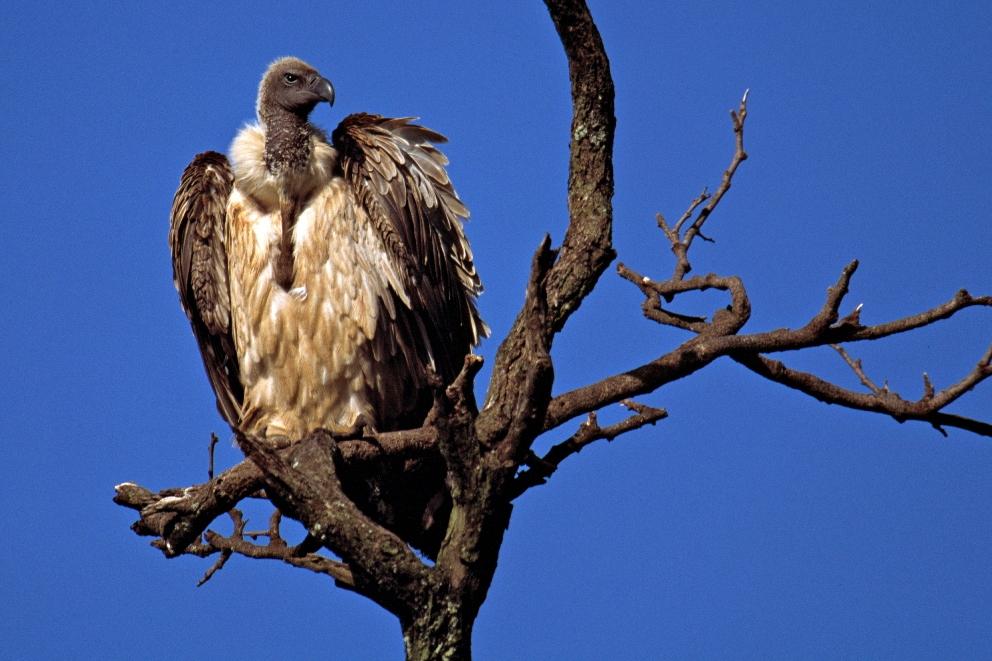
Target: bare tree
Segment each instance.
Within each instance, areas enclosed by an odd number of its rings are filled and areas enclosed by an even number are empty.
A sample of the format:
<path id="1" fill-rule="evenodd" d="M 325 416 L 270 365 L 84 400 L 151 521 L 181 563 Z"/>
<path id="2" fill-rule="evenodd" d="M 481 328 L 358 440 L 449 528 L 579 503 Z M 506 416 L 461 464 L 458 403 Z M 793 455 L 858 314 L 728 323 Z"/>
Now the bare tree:
<path id="1" fill-rule="evenodd" d="M 741 278 L 714 274 L 690 277 L 689 250 L 696 239 L 708 240 L 702 231 L 747 156 L 744 147 L 747 93 L 731 116 L 736 149 L 715 193 L 702 192 L 674 224 L 659 215 L 657 224 L 669 242 L 676 265 L 667 280 L 644 276 L 619 263 L 618 272 L 644 293 L 643 313 L 648 319 L 689 332 L 688 340 L 644 365 L 552 398 L 552 342 L 616 256 L 611 244 L 613 179 L 614 87 L 601 37 L 583 0 L 545 0 L 569 61 L 573 109 L 568 196 L 570 222 L 562 246 L 554 250 L 546 235 L 533 257 L 525 302 L 497 354 L 484 406 L 478 409 L 472 385 L 483 360 L 470 354 L 454 384 L 435 383 L 434 407 L 421 428 L 381 434 L 332 434 L 321 429 L 284 448 L 275 448 L 250 436 L 237 434 L 246 460 L 199 485 L 154 492 L 129 482 L 118 486 L 115 502 L 141 512 L 133 531 L 150 536 L 167 557 L 220 555 L 202 580 L 206 581 L 233 555 L 275 559 L 333 577 L 337 585 L 372 599 L 400 618 L 408 659 L 469 659 L 473 624 L 493 578 L 504 533 L 510 521 L 513 500 L 530 488 L 546 483 L 563 461 L 594 441 L 613 438 L 665 418 L 668 413 L 630 400 L 702 369 L 725 355 L 761 376 L 829 403 L 931 424 L 940 431 L 953 426 L 992 438 L 992 425 L 942 411 L 949 404 L 992 374 L 992 345 L 960 381 L 938 393 L 924 373 L 924 397 L 910 402 L 885 386 L 879 387 L 841 344 L 881 339 L 932 324 L 970 306 L 992 306 L 992 296 L 974 297 L 962 289 L 947 302 L 916 315 L 873 326 L 862 325 L 858 307 L 841 316 L 843 302 L 858 262 L 846 266 L 818 312 L 803 328 L 741 335 L 752 309 Z M 436 564 L 426 564 L 399 536 L 372 520 L 344 492 L 341 478 L 359 466 L 438 454 L 446 462 L 452 509 Z M 768 355 L 826 345 L 833 347 L 859 378 L 868 392 L 855 392 L 789 367 Z M 727 292 L 731 303 L 708 318 L 684 315 L 671 306 L 681 294 L 711 289 Z M 275 507 L 268 530 L 249 532 L 236 505 L 245 498 L 267 498 Z M 586 415 L 572 436 L 539 457 L 530 448 L 537 437 Z M 600 427 L 595 411 L 621 401 L 633 414 L 617 424 Z M 279 532 L 283 515 L 301 522 L 309 533 L 300 544 L 289 546 Z M 207 529 L 211 522 L 226 513 L 234 522 L 234 533 L 227 537 Z M 322 548 L 333 552 L 340 560 L 321 555 Z"/>

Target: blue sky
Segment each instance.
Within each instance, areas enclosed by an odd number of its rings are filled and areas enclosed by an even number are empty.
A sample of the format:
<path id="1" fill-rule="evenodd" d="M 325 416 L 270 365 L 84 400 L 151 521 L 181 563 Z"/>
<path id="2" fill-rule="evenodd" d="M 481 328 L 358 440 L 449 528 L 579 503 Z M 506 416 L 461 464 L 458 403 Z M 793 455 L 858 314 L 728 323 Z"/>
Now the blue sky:
<path id="1" fill-rule="evenodd" d="M 569 107 L 566 60 L 541 2 L 516 0 L 502 3 L 5 3 L 0 9 L 0 278 L 0 391 L 4 424 L 0 446 L 0 659 L 304 658 L 401 659 L 400 631 L 392 616 L 322 577 L 279 564 L 235 558 L 203 588 L 194 586 L 211 562 L 188 557 L 169 561 L 128 530 L 134 515 L 112 504 L 113 485 L 130 479 L 157 490 L 204 480 L 210 431 L 226 436 L 171 279 L 167 234 L 171 200 L 184 165 L 200 150 L 225 150 L 240 125 L 252 119 L 258 78 L 271 59 L 296 54 L 334 81 L 339 103 L 317 109 L 312 120 L 330 129 L 350 111 L 414 116 L 449 138 L 450 175 L 473 214 L 468 230 L 486 289 L 479 307 L 499 340 L 522 302 L 528 261 L 544 232 L 564 236 Z M 494 584 L 475 627 L 476 659 L 989 658 L 992 650 L 992 441 L 824 405 L 760 379 L 725 359 L 642 400 L 671 412 L 659 425 L 585 450 L 517 503 Z M 715 188 L 733 152 L 729 110 L 750 87 L 746 145 L 750 156 L 707 228 L 718 243 L 693 245 L 695 269 L 742 276 L 755 309 L 746 331 L 800 326 L 815 313 L 846 262 L 861 259 L 847 304 L 864 303 L 862 320 L 874 324 L 940 304 L 961 288 L 992 294 L 992 29 L 986 3 L 592 2 L 617 86 L 615 240 L 622 262 L 653 278 L 669 274 L 673 263 L 653 214 L 677 218 L 705 184 Z M 557 393 L 653 359 L 686 337 L 641 318 L 639 293 L 610 270 L 555 344 Z M 992 340 L 991 310 L 971 310 L 929 329 L 852 350 L 873 377 L 915 400 L 925 370 L 939 389 L 964 376 Z M 825 349 L 782 358 L 854 389 L 858 380 L 832 351 Z M 950 410 L 992 420 L 992 385 L 984 383 Z M 686 301 L 684 312 L 708 314 L 726 302 L 713 292 Z M 235 464 L 238 452 L 223 442 L 218 465 Z M 538 442 L 541 449 L 571 433 L 565 428 Z M 263 526 L 265 510 L 248 508 L 254 524 Z M 480 352 L 491 360 L 498 342 L 489 341 Z"/>

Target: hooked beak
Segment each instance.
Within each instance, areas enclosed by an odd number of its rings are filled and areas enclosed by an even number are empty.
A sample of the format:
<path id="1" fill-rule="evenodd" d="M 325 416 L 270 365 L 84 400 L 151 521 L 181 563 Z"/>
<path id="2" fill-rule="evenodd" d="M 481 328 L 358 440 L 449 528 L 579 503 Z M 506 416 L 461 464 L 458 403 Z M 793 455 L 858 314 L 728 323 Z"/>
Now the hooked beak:
<path id="1" fill-rule="evenodd" d="M 309 89 L 322 101 L 326 101 L 333 107 L 335 96 L 333 85 L 326 79 L 319 76 L 314 76 L 309 82 Z"/>

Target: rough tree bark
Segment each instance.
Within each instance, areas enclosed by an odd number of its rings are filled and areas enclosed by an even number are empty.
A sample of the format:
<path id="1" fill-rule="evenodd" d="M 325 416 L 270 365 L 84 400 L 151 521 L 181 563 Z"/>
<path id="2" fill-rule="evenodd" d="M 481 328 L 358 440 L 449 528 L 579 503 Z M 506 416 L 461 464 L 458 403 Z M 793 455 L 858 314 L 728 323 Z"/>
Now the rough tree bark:
<path id="1" fill-rule="evenodd" d="M 472 385 L 483 359 L 469 355 L 454 384 L 436 384 L 434 406 L 422 428 L 346 439 L 320 430 L 280 450 L 247 435 L 237 435 L 247 460 L 203 484 L 155 493 L 131 483 L 117 485 L 116 503 L 141 512 L 133 531 L 157 538 L 152 543 L 170 557 L 186 554 L 220 556 L 201 581 L 205 582 L 235 553 L 254 558 L 275 559 L 333 577 L 337 585 L 370 598 L 400 618 L 408 660 L 470 660 L 472 627 L 492 580 L 514 499 L 528 489 L 546 482 L 562 461 L 596 440 L 608 439 L 663 419 L 668 413 L 629 400 L 700 370 L 719 357 L 728 356 L 759 375 L 829 403 L 888 415 L 900 421 L 920 419 L 939 429 L 949 425 L 992 437 L 992 425 L 941 412 L 943 408 L 992 374 L 992 346 L 958 383 L 938 393 L 924 374 L 925 394 L 918 402 L 906 401 L 886 387 L 879 388 L 840 344 L 876 340 L 929 325 L 970 306 L 992 306 L 992 296 L 974 297 L 962 290 L 949 301 L 921 314 L 874 326 L 861 325 L 858 307 L 842 318 L 839 311 L 858 262 L 848 265 L 828 293 L 821 311 L 800 329 L 741 335 L 752 310 L 741 278 L 712 274 L 690 277 L 689 249 L 728 189 L 739 165 L 747 158 L 743 143 L 747 93 L 731 116 L 736 143 L 733 158 L 714 194 L 703 192 L 674 225 L 658 215 L 658 225 L 670 242 L 676 265 L 670 279 L 653 280 L 618 264 L 619 274 L 644 292 L 643 312 L 648 319 L 689 332 L 692 336 L 676 348 L 639 367 L 552 398 L 552 341 L 616 256 L 611 243 L 613 178 L 614 88 L 602 39 L 583 0 L 544 0 L 568 58 L 573 106 L 568 193 L 570 222 L 561 248 L 553 249 L 546 235 L 533 257 L 524 306 L 497 353 L 484 407 L 478 410 Z M 438 453 L 446 462 L 453 506 L 436 564 L 428 566 L 400 537 L 368 518 L 344 493 L 339 477 L 356 464 Z M 764 354 L 833 345 L 870 392 L 854 392 L 790 368 Z M 667 307 L 682 293 L 716 288 L 729 294 L 730 305 L 707 318 L 687 316 Z M 276 508 L 267 531 L 246 532 L 237 503 L 248 497 L 267 498 Z M 530 448 L 539 435 L 586 414 L 574 435 L 538 458 Z M 634 413 L 625 421 L 603 428 L 597 424 L 596 410 L 621 400 Z M 309 533 L 302 543 L 290 547 L 279 534 L 283 515 L 303 523 Z M 226 512 L 234 520 L 234 534 L 226 537 L 206 528 Z M 341 558 L 337 561 L 318 553 L 325 548 Z"/>

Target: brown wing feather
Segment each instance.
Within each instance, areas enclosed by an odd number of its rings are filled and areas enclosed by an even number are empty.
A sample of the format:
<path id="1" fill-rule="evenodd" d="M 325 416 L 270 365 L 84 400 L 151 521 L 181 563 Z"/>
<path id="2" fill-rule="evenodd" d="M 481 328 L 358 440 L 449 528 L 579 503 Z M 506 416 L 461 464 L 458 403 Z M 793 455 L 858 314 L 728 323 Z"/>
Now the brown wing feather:
<path id="1" fill-rule="evenodd" d="M 476 309 L 475 299 L 482 289 L 462 223 L 470 214 L 456 194 L 445 171 L 446 157 L 429 143 L 446 143 L 446 138 L 424 127 L 408 123 L 412 118 L 395 119 L 362 113 L 346 117 L 332 134 L 333 146 L 339 151 L 341 169 L 401 269 L 410 301 L 410 309 L 397 300 L 395 318 L 384 315 L 380 327 L 393 337 L 380 340 L 380 352 L 388 352 L 391 361 L 411 372 L 416 390 L 424 387 L 424 368 L 432 362 L 439 375 L 449 383 L 456 376 L 466 354 L 489 332 Z"/>
<path id="2" fill-rule="evenodd" d="M 225 239 L 226 207 L 233 187 L 234 173 L 225 155 L 210 151 L 198 154 L 185 170 L 174 200 L 170 221 L 170 245 L 172 252 L 174 282 L 198 343 L 206 371 L 216 396 L 218 411 L 232 427 L 236 427 L 240 420 L 243 391 L 231 329 L 231 317 Z"/>

